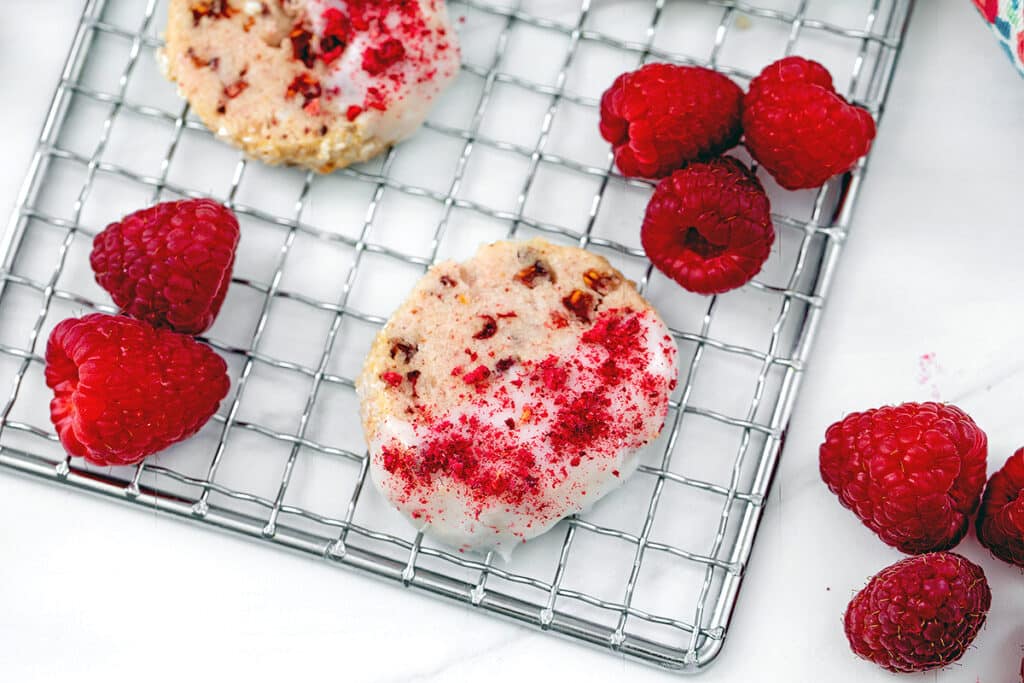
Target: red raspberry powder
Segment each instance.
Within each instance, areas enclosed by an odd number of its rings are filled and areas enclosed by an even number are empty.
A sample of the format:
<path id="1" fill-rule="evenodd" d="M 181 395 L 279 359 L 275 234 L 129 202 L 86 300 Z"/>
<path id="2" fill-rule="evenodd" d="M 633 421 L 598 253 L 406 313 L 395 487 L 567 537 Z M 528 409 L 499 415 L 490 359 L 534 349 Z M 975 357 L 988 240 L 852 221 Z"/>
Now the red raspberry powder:
<path id="1" fill-rule="evenodd" d="M 311 21 L 305 16 L 294 26 L 289 35 L 294 59 L 322 75 L 324 70 L 317 63 L 330 67 L 359 36 L 368 36 L 369 43 L 360 56 L 360 66 L 373 79 L 363 102 L 347 107 L 345 114 L 350 122 L 367 109 L 386 110 L 393 99 L 401 96 L 401 89 L 411 77 L 418 82 L 427 82 L 437 75 L 436 64 L 442 54 L 453 48 L 443 27 L 430 26 L 420 3 L 413 0 L 346 0 L 343 7 L 327 7 L 320 16 L 321 36 L 313 36 Z M 438 0 L 430 0 L 428 12 L 439 11 Z"/>
<path id="2" fill-rule="evenodd" d="M 341 11 L 335 8 L 329 8 L 322 15 L 325 26 L 323 34 L 320 40 L 320 47 L 321 57 L 325 64 L 329 64 L 341 56 L 346 45 L 351 41 L 353 33 L 351 21 Z"/>
<path id="3" fill-rule="evenodd" d="M 613 459 L 625 448 L 639 448 L 650 436 L 645 428 L 654 416 L 663 419 L 675 380 L 651 373 L 652 353 L 663 353 L 671 363 L 676 350 L 667 336 L 652 345 L 647 338 L 650 329 L 632 309 L 614 309 L 602 312 L 580 338 L 573 352 L 564 356 L 551 355 L 539 360 L 495 359 L 465 372 L 458 366 L 449 374 L 462 377 L 467 387 L 459 397 L 459 414 L 434 416 L 422 405 L 414 404 L 418 417 L 414 424 L 423 441 L 411 448 L 394 441 L 382 447 L 383 468 L 400 479 L 405 500 L 422 500 L 438 476 L 463 483 L 479 514 L 495 498 L 513 505 L 530 501 L 534 510 L 542 511 L 546 505 L 540 494 L 566 480 L 570 469 L 592 459 Z M 526 439 L 521 430 L 527 426 L 535 436 Z"/>
<path id="4" fill-rule="evenodd" d="M 364 51 L 362 63 L 363 69 L 372 75 L 378 75 L 405 57 L 405 50 L 402 42 L 394 38 L 390 38 L 382 43 L 379 47 L 369 47 Z"/>

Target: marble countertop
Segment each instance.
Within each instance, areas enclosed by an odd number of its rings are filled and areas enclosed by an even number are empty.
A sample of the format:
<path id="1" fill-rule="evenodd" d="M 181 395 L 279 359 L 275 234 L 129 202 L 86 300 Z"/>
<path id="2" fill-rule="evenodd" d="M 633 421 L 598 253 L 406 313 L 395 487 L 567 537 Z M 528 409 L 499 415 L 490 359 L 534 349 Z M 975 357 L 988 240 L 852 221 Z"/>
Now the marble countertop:
<path id="1" fill-rule="evenodd" d="M 955 402 L 973 415 L 990 436 L 992 470 L 1024 441 L 1024 317 L 1019 313 L 1024 281 L 1024 216 L 1020 202 L 1024 185 L 1024 86 L 967 0 L 919 1 L 849 241 L 816 346 L 725 650 L 701 681 L 888 681 L 894 677 L 852 656 L 842 634 L 841 615 L 852 594 L 877 570 L 899 559 L 836 503 L 817 477 L 817 445 L 826 426 L 849 411 L 892 402 L 933 399 Z M 669 680 L 670 675 L 333 568 L 160 517 L 5 474 L 0 475 L 0 667 L 8 681 L 175 679 L 225 680 L 323 677 L 359 681 Z M 0 27 L 0 138 L 6 156 L 0 167 L 0 210 L 6 216 L 13 204 L 78 15 L 78 2 L 6 0 L 18 20 Z M 914 680 L 997 683 L 1016 682 L 1024 647 L 1024 578 L 1019 571 L 992 559 L 972 537 L 958 548 L 986 568 L 995 598 L 986 628 L 959 665 Z"/>

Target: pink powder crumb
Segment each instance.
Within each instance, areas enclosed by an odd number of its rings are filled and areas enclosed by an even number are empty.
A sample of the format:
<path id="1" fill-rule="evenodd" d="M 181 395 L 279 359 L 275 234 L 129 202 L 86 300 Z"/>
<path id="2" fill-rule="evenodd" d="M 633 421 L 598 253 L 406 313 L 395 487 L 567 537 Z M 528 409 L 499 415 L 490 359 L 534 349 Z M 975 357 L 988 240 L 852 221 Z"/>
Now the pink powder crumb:
<path id="1" fill-rule="evenodd" d="M 380 378 L 389 385 L 393 387 L 397 387 L 402 383 L 403 379 L 401 375 L 392 371 L 389 371 L 381 373 Z"/>
<path id="2" fill-rule="evenodd" d="M 927 389 L 930 398 L 936 400 L 940 400 L 943 395 L 938 382 L 939 376 L 944 373 L 944 369 L 938 361 L 936 353 L 932 352 L 928 352 L 921 355 L 918 360 L 917 377 L 918 384 Z"/>

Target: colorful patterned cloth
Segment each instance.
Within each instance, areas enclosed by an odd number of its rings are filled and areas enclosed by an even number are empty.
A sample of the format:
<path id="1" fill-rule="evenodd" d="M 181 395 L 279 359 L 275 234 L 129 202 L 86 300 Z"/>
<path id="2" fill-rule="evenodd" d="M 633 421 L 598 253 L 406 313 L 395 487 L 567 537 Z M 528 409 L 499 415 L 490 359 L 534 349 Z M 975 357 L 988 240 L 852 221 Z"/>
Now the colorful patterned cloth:
<path id="1" fill-rule="evenodd" d="M 1024 76 L 1024 0 L 972 0 L 979 11 L 992 27 L 1003 49 L 1020 72 Z"/>

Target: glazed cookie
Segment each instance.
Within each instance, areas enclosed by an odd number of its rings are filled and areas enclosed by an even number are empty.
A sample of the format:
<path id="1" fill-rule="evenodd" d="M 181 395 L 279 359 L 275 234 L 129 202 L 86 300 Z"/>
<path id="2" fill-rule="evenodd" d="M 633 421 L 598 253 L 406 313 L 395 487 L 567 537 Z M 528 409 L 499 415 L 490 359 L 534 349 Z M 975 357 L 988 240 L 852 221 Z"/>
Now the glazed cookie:
<path id="1" fill-rule="evenodd" d="M 204 123 L 219 136 L 264 162 L 298 164 L 325 173 L 372 157 L 414 132 L 423 122 L 434 100 L 458 74 L 460 49 L 442 0 L 170 0 L 165 49 L 161 53 L 161 66 Z"/>
<path id="2" fill-rule="evenodd" d="M 506 556 L 516 544 L 543 533 L 563 517 L 583 510 L 617 487 L 637 469 L 637 451 L 660 433 L 677 376 L 677 348 L 664 323 L 630 283 L 603 258 L 583 250 L 536 241 L 500 242 L 483 247 L 465 263 L 445 262 L 432 267 L 376 338 L 357 384 L 374 482 L 387 499 L 421 529 L 458 550 L 496 550 Z"/>

